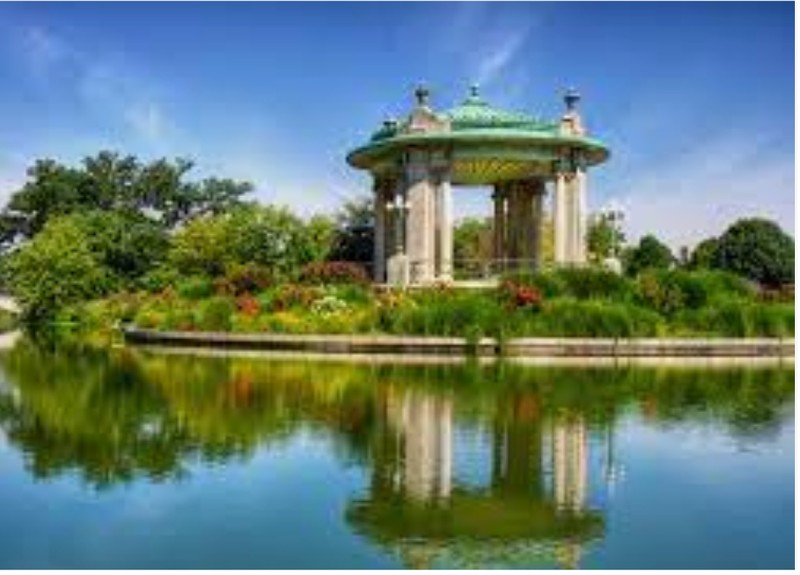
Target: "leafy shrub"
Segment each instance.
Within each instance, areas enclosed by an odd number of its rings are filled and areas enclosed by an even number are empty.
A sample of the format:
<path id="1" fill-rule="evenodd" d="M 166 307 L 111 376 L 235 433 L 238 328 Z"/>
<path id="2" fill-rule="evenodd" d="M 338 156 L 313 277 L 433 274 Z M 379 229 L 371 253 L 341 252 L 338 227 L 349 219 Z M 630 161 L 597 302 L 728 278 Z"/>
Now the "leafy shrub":
<path id="1" fill-rule="evenodd" d="M 236 298 L 236 306 L 239 312 L 248 317 L 254 317 L 260 314 L 261 309 L 261 305 L 258 299 L 247 293 L 245 293 Z"/>
<path id="2" fill-rule="evenodd" d="M 220 296 L 216 296 L 204 302 L 201 307 L 200 316 L 198 324 L 198 328 L 208 331 L 229 331 L 231 328 L 231 317 L 235 311 L 234 305 L 228 298 Z"/>
<path id="3" fill-rule="evenodd" d="M 752 333 L 751 323 L 747 307 L 740 302 L 731 300 L 711 307 L 703 317 L 703 323 L 711 333 L 731 337 L 746 337 Z"/>
<path id="4" fill-rule="evenodd" d="M 540 313 L 532 317 L 524 328 L 525 335 L 539 335 L 573 337 L 641 337 L 657 335 L 662 329 L 662 319 L 654 312 L 628 304 L 604 302 L 595 300 L 583 301 L 564 298 L 545 303 Z"/>
<path id="5" fill-rule="evenodd" d="M 609 299 L 619 301 L 625 300 L 630 291 L 630 284 L 626 279 L 613 271 L 601 268 L 583 267 L 579 268 L 562 268 L 555 272 L 564 288 L 565 294 L 580 299 Z"/>
<path id="6" fill-rule="evenodd" d="M 134 321 L 136 326 L 145 329 L 153 329 L 160 328 L 164 321 L 164 313 L 158 311 L 158 310 L 148 307 L 140 310 L 137 314 Z"/>
<path id="7" fill-rule="evenodd" d="M 303 307 L 308 308 L 313 301 L 320 297 L 323 293 L 319 288 L 293 284 L 283 284 L 275 292 L 270 302 L 272 311 L 281 311 L 296 307 Z"/>
<path id="8" fill-rule="evenodd" d="M 196 319 L 194 314 L 191 310 L 183 308 L 176 309 L 170 309 L 163 317 L 161 325 L 159 327 L 166 330 L 185 331 L 191 331 L 195 329 L 197 325 Z"/>
<path id="9" fill-rule="evenodd" d="M 510 280 L 504 280 L 500 286 L 499 292 L 501 301 L 513 308 L 523 308 L 533 310 L 537 310 L 541 307 L 542 298 L 540 292 L 536 287 L 515 283 Z"/>
<path id="10" fill-rule="evenodd" d="M 496 300 L 479 292 L 457 291 L 427 291 L 415 295 L 412 302 L 407 301 L 396 309 L 389 320 L 391 332 L 396 333 L 468 337 L 472 339 L 483 336 L 500 336 L 512 330 L 513 318 Z"/>
<path id="11" fill-rule="evenodd" d="M 272 271 L 268 268 L 255 264 L 234 264 L 228 267 L 224 276 L 215 280 L 214 285 L 217 294 L 224 295 L 238 296 L 244 294 L 254 294 L 268 288 L 273 283 L 274 279 Z"/>
<path id="12" fill-rule="evenodd" d="M 321 298 L 314 301 L 311 306 L 311 312 L 315 315 L 328 316 L 340 313 L 348 309 L 348 306 L 346 302 L 333 295 L 326 295 Z"/>
<path id="13" fill-rule="evenodd" d="M 768 337 L 788 337 L 794 335 L 794 305 L 782 305 L 757 303 L 748 305 L 753 336 Z"/>
<path id="14" fill-rule="evenodd" d="M 687 275 L 698 281 L 702 282 L 707 293 L 709 302 L 735 298 L 751 299 L 757 294 L 754 285 L 744 278 L 733 273 L 719 270 L 699 270 Z"/>
<path id="15" fill-rule="evenodd" d="M 654 271 L 645 271 L 636 278 L 635 301 L 644 306 L 665 315 L 671 315 L 683 309 L 686 304 L 686 296 L 680 283 L 676 281 L 674 274 Z"/>
<path id="16" fill-rule="evenodd" d="M 776 288 L 767 288 L 761 289 L 758 293 L 758 297 L 759 301 L 773 303 L 789 303 L 795 301 L 794 284 L 789 284 Z"/>
<path id="17" fill-rule="evenodd" d="M 537 289 L 543 297 L 550 299 L 565 295 L 567 289 L 561 277 L 555 273 L 551 272 L 540 272 L 518 271 L 505 274 L 501 281 L 508 281 L 518 285 L 531 287 Z"/>
<path id="18" fill-rule="evenodd" d="M 168 287 L 177 285 L 181 278 L 181 274 L 173 268 L 167 267 L 159 267 L 149 272 L 138 281 L 138 285 L 143 289 L 151 293 L 156 293 L 161 292 Z"/>
<path id="19" fill-rule="evenodd" d="M 209 297 L 213 292 L 213 285 L 211 280 L 204 276 L 192 276 L 179 282 L 176 287 L 176 291 L 181 297 L 192 300 L 197 300 Z"/>
<path id="20" fill-rule="evenodd" d="M 363 266 L 350 262 L 336 261 L 324 262 L 312 262 L 303 267 L 299 275 L 300 282 L 309 285 L 346 284 L 350 284 L 365 285 L 369 282 L 369 278 Z"/>

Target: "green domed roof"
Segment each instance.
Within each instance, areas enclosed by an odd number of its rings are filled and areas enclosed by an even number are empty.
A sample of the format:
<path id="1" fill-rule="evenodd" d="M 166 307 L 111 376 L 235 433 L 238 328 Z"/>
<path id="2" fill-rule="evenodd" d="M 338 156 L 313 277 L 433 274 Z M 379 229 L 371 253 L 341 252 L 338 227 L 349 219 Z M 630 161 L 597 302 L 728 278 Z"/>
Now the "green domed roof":
<path id="1" fill-rule="evenodd" d="M 533 177 L 553 177 L 565 162 L 594 166 L 607 160 L 610 151 L 602 142 L 585 134 L 582 129 L 575 130 L 567 115 L 556 121 L 544 120 L 526 114 L 493 107 L 480 96 L 477 86 L 473 86 L 468 96 L 460 105 L 443 112 L 435 112 L 428 103 L 428 90 L 417 89 L 417 106 L 405 120 L 386 120 L 377 131 L 373 132 L 368 142 L 350 151 L 346 159 L 352 167 L 369 170 L 374 174 L 392 174 L 397 172 L 405 154 L 411 150 L 436 150 L 447 155 L 451 166 L 451 181 L 457 184 L 480 185 L 484 183 Z M 574 109 L 578 95 L 570 91 L 565 97 L 567 113 L 580 120 Z"/>
<path id="2" fill-rule="evenodd" d="M 557 125 L 545 122 L 521 113 L 508 111 L 492 107 L 479 95 L 478 87 L 474 84 L 471 88 L 469 97 L 461 104 L 442 114 L 450 121 L 452 130 L 496 129 L 500 128 L 539 131 L 556 129 Z"/>

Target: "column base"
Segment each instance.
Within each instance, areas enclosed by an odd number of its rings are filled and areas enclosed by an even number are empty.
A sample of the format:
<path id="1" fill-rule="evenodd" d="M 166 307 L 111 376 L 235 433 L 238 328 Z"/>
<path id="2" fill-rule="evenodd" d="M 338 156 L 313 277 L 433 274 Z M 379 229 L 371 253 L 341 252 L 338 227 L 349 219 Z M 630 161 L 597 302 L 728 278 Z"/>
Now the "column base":
<path id="1" fill-rule="evenodd" d="M 406 254 L 395 254 L 388 259 L 387 264 L 387 284 L 398 287 L 407 287 L 410 283 L 410 260 Z"/>

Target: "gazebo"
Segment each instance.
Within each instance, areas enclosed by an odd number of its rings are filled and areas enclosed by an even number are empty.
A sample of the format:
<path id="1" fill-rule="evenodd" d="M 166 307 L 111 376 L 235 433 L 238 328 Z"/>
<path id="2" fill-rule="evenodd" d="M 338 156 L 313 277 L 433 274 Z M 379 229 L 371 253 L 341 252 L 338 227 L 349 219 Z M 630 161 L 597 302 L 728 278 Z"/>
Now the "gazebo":
<path id="1" fill-rule="evenodd" d="M 559 121 L 548 121 L 493 107 L 481 97 L 477 86 L 472 86 L 466 101 L 448 111 L 438 112 L 431 107 L 429 89 L 420 86 L 415 92 L 416 106 L 404 121 L 389 119 L 373 134 L 368 143 L 348 153 L 347 160 L 351 166 L 369 171 L 374 178 L 375 222 L 373 270 L 375 282 L 396 285 L 420 285 L 453 280 L 453 185 L 492 186 L 494 207 L 493 222 L 493 257 L 503 268 L 540 267 L 545 196 L 551 188 L 555 265 L 579 265 L 585 262 L 587 168 L 605 162 L 610 152 L 603 143 L 586 135 L 577 107 L 580 97 L 573 89 L 565 94 L 566 111 Z"/>

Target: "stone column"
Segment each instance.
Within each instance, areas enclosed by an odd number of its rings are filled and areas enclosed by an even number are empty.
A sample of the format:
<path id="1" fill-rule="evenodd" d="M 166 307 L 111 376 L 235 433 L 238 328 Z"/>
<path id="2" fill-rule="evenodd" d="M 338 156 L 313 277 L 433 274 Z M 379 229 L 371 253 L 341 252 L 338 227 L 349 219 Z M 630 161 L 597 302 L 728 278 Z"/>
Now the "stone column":
<path id="1" fill-rule="evenodd" d="M 427 283 L 432 282 L 434 275 L 434 259 L 435 255 L 434 232 L 435 223 L 433 211 L 434 207 L 433 188 L 429 167 L 425 157 L 420 154 L 413 154 L 406 167 L 407 183 L 407 197 L 410 205 L 406 225 L 406 237 L 407 253 L 410 265 L 410 280 L 412 284 Z"/>
<path id="2" fill-rule="evenodd" d="M 566 212 L 567 208 L 567 187 L 566 174 L 560 173 L 556 176 L 553 200 L 553 223 L 554 245 L 554 262 L 558 265 L 567 263 L 567 245 L 568 241 L 567 216 Z"/>
<path id="3" fill-rule="evenodd" d="M 386 279 L 386 265 L 387 251 L 386 238 L 387 234 L 386 209 L 386 204 L 388 200 L 387 187 L 387 182 L 376 179 L 374 185 L 374 240 L 373 263 L 373 278 L 376 283 L 383 283 Z"/>
<path id="4" fill-rule="evenodd" d="M 519 190 L 515 183 L 509 183 L 506 188 L 507 208 L 505 229 L 506 235 L 505 254 L 507 259 L 511 260 L 507 265 L 514 270 L 518 265 L 519 251 L 519 235 L 520 219 Z"/>
<path id="5" fill-rule="evenodd" d="M 587 262 L 586 247 L 587 221 L 586 190 L 586 171 L 579 168 L 576 172 L 572 182 L 574 191 L 575 210 L 574 219 L 574 242 L 573 262 L 576 264 L 583 264 Z"/>
<path id="6" fill-rule="evenodd" d="M 533 264 L 535 244 L 535 236 L 533 214 L 533 202 L 534 190 L 532 182 L 520 182 L 518 185 L 518 216 L 519 220 L 518 225 L 518 256 L 521 260 L 517 268 L 531 268 Z"/>
<path id="7" fill-rule="evenodd" d="M 439 247 L 436 274 L 439 281 L 451 281 L 453 270 L 453 222 L 452 189 L 448 174 L 443 174 L 437 187 L 437 214 L 438 218 L 437 227 Z"/>
<path id="8" fill-rule="evenodd" d="M 497 262 L 498 269 L 502 269 L 503 261 L 506 257 L 505 226 L 506 228 L 506 201 L 505 192 L 500 185 L 496 185 L 492 197 L 494 202 L 493 231 L 493 256 Z"/>
<path id="9" fill-rule="evenodd" d="M 544 197 L 546 193 L 545 181 L 541 180 L 534 180 L 532 184 L 532 216 L 531 231 L 533 268 L 540 269 L 542 265 L 542 232 L 544 212 Z"/>

